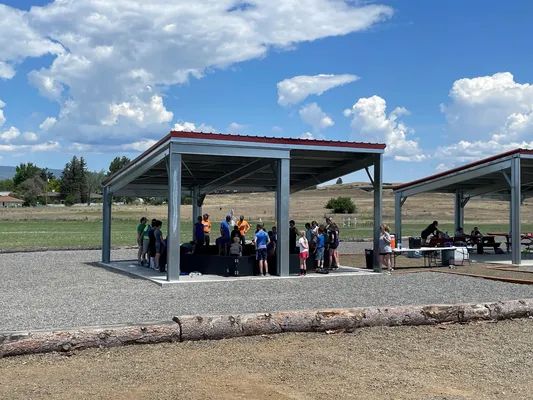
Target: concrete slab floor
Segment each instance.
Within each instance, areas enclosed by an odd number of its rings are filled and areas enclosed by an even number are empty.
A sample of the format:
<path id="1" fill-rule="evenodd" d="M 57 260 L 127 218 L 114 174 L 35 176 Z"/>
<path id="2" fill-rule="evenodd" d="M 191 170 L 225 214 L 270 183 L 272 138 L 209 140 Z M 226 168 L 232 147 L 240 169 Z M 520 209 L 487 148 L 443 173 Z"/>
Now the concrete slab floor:
<path id="1" fill-rule="evenodd" d="M 269 277 L 257 276 L 224 277 L 216 275 L 191 275 L 193 274 L 180 275 L 180 280 L 175 282 L 168 282 L 166 279 L 166 273 L 161 273 L 149 268 L 139 266 L 137 260 L 127 260 L 125 261 L 114 261 L 110 263 L 98 263 L 103 267 L 119 273 L 148 280 L 161 286 L 165 286 L 188 283 L 213 282 L 231 282 L 249 280 L 258 280 L 301 279 L 303 278 L 297 275 L 292 275 L 288 277 L 270 276 Z M 341 276 L 370 275 L 380 275 L 377 273 L 368 269 L 341 266 L 338 270 L 332 271 L 328 274 L 320 274 L 310 271 L 305 278 L 325 278 L 333 276 L 337 277 Z"/>

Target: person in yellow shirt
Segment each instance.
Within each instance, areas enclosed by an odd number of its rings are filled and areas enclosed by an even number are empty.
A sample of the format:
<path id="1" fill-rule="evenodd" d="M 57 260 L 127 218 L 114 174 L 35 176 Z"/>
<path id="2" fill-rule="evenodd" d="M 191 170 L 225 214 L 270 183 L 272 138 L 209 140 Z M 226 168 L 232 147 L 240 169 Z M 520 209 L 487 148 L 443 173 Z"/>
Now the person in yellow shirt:
<path id="1" fill-rule="evenodd" d="M 210 223 L 209 219 L 209 214 L 205 213 L 203 216 L 202 223 L 204 227 L 204 245 L 209 247 L 210 241 L 211 221 Z"/>
<path id="2" fill-rule="evenodd" d="M 244 247 L 245 243 L 245 237 L 246 233 L 250 230 L 250 226 L 248 222 L 245 220 L 243 215 L 241 215 L 239 221 L 237 221 L 236 225 L 237 225 L 241 234 L 242 240 L 242 244 Z"/>

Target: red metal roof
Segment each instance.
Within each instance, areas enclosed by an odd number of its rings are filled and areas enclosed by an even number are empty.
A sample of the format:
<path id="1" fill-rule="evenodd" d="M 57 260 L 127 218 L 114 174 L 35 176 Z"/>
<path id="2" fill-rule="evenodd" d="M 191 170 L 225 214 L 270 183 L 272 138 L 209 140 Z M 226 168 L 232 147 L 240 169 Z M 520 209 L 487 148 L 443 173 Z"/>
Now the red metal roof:
<path id="1" fill-rule="evenodd" d="M 0 202 L 13 203 L 24 203 L 24 201 L 10 196 L 0 196 Z"/>
<path id="2" fill-rule="evenodd" d="M 286 138 L 267 137 L 229 134 L 213 133 L 193 132 L 173 131 L 169 134 L 174 138 L 204 139 L 245 142 L 272 144 L 317 146 L 344 147 L 353 148 L 385 150 L 386 144 L 342 141 L 334 141 L 310 139 Z"/>
<path id="3" fill-rule="evenodd" d="M 339 141 L 334 141 L 307 139 L 279 138 L 228 134 L 178 131 L 171 131 L 171 132 L 120 170 L 108 177 L 104 182 L 105 185 L 116 175 L 131 167 L 135 163 L 149 154 L 155 149 L 172 138 L 203 139 L 220 140 L 272 144 L 299 145 L 308 145 L 320 147 L 328 146 L 341 148 L 345 147 L 352 148 L 385 150 L 386 144 Z"/>
<path id="4" fill-rule="evenodd" d="M 394 191 L 402 189 L 439 178 L 447 176 L 467 169 L 485 164 L 506 157 L 516 154 L 526 154 L 533 155 L 533 150 L 523 149 L 518 148 L 510 151 L 486 158 L 455 168 L 439 173 L 410 182 L 399 185 L 393 188 Z"/>

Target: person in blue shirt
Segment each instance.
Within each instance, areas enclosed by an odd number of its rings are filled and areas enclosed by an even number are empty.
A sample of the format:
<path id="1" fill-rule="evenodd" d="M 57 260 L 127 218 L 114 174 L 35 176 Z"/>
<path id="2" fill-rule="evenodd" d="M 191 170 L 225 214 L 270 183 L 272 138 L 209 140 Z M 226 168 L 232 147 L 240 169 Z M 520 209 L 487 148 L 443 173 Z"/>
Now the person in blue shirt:
<path id="1" fill-rule="evenodd" d="M 221 223 L 220 227 L 220 231 L 221 235 L 216 241 L 219 247 L 219 255 L 227 255 L 228 253 L 228 246 L 230 242 L 230 228 L 231 216 L 227 214 L 226 219 L 226 220 Z"/>
<path id="2" fill-rule="evenodd" d="M 266 276 L 270 276 L 268 272 L 267 247 L 270 242 L 269 235 L 265 232 L 262 224 L 257 224 L 257 230 L 254 241 L 256 249 L 256 259 L 259 263 L 259 269 L 260 275 Z"/>
<path id="3" fill-rule="evenodd" d="M 324 273 L 328 270 L 324 270 L 323 266 L 324 260 L 324 250 L 325 244 L 324 229 L 321 227 L 319 227 L 318 232 L 317 239 L 316 254 L 315 259 L 317 262 L 317 272 L 324 272 Z"/>

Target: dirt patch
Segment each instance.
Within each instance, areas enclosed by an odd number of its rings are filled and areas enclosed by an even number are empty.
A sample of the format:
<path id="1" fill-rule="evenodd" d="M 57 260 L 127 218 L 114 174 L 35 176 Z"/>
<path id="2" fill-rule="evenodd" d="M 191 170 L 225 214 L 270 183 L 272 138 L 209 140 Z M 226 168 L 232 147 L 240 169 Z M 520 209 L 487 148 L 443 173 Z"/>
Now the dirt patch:
<path id="1" fill-rule="evenodd" d="M 287 334 L 226 340 L 125 347 L 108 350 L 87 350 L 69 357 L 55 354 L 12 358 L 0 360 L 0 398 L 19 399 L 40 398 L 73 399 L 95 398 L 136 399 L 152 398 L 163 399 L 333 399 L 522 399 L 530 397 L 533 383 L 527 378 L 533 366 L 530 338 L 533 334 L 533 320 L 518 320 L 492 323 L 430 327 L 410 327 L 361 329 L 353 334 Z"/>

